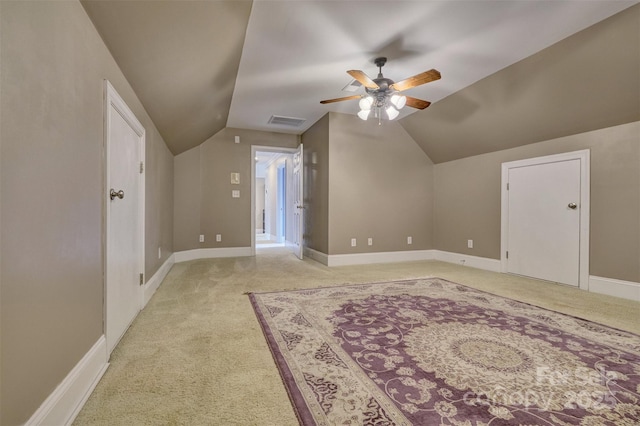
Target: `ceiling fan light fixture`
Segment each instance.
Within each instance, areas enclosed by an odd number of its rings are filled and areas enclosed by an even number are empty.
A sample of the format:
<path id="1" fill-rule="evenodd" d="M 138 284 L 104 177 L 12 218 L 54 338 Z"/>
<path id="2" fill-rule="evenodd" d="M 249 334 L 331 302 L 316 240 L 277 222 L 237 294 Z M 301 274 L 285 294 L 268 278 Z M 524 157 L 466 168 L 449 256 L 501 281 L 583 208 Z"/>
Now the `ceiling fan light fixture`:
<path id="1" fill-rule="evenodd" d="M 336 102 L 359 99 L 360 111 L 356 114 L 363 120 L 367 120 L 371 114 L 378 119 L 378 124 L 381 124 L 381 119 L 385 117 L 392 121 L 399 116 L 399 111 L 406 106 L 421 110 L 426 108 L 432 103 L 420 99 L 404 96 L 400 92 L 440 79 L 441 75 L 439 71 L 432 69 L 415 75 L 397 82 L 383 76 L 382 68 L 387 61 L 387 57 L 379 57 L 374 60 L 374 64 L 380 69 L 377 78 L 373 79 L 361 70 L 350 70 L 346 72 L 364 88 L 366 93 L 362 95 L 355 95 L 319 101 L 323 104 L 330 104 Z"/>
<path id="2" fill-rule="evenodd" d="M 401 110 L 406 104 L 406 96 L 403 95 L 393 94 L 390 99 L 390 102 L 394 105 L 397 110 Z"/>
<path id="3" fill-rule="evenodd" d="M 386 108 L 386 112 L 389 119 L 390 120 L 392 120 L 396 118 L 399 114 L 398 110 L 394 108 L 395 107 L 391 105 Z"/>
<path id="4" fill-rule="evenodd" d="M 369 110 L 362 109 L 357 114 L 359 118 L 365 121 L 367 120 L 371 112 L 370 108 Z"/>
<path id="5" fill-rule="evenodd" d="M 361 110 L 366 110 L 366 111 L 370 110 L 374 101 L 374 100 L 371 96 L 367 96 L 362 98 L 359 102 L 359 106 Z"/>

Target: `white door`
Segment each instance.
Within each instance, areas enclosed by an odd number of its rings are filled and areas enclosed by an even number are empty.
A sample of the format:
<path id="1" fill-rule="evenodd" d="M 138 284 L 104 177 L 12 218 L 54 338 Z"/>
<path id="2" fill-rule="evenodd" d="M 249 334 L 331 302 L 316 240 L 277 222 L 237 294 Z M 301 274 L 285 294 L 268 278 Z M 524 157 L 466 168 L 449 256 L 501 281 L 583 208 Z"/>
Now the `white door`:
<path id="1" fill-rule="evenodd" d="M 297 151 L 293 156 L 293 188 L 292 195 L 294 202 L 294 221 L 293 225 L 294 253 L 299 259 L 303 259 L 303 243 L 304 221 L 304 210 L 303 187 L 303 146 L 301 143 Z"/>
<path id="2" fill-rule="evenodd" d="M 508 213 L 507 272 L 577 286 L 579 285 L 580 259 L 581 163 L 580 159 L 572 159 L 561 161 L 509 168 L 508 173 Z"/>
<path id="3" fill-rule="evenodd" d="M 105 333 L 109 354 L 114 349 L 141 308 L 142 296 L 141 285 L 143 269 L 143 202 L 141 195 L 143 188 L 142 161 L 144 149 L 144 130 L 111 86 L 107 82 L 106 139 L 107 163 L 107 183 L 105 196 L 107 205 L 106 224 L 106 250 Z"/>

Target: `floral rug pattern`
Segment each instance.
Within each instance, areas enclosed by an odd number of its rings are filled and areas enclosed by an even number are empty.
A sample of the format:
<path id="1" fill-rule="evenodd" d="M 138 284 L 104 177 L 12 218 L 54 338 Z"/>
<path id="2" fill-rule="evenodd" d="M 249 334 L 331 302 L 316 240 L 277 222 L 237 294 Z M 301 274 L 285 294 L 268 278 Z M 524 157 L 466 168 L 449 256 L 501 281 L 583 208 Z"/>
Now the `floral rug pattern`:
<path id="1" fill-rule="evenodd" d="M 483 292 L 438 278 L 423 279 L 270 293 L 252 293 L 250 299 L 302 425 L 446 425 L 469 426 L 498 425 L 640 425 L 640 336 Z"/>

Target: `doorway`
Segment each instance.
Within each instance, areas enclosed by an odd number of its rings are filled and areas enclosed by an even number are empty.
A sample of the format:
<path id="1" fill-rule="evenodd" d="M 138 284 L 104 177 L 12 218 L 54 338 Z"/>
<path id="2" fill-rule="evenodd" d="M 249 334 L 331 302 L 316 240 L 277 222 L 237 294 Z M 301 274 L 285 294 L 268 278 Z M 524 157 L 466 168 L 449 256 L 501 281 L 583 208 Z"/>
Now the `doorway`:
<path id="1" fill-rule="evenodd" d="M 285 242 L 286 210 L 285 211 L 286 190 L 285 186 L 287 163 L 291 154 L 278 152 L 257 151 L 255 155 L 255 208 L 254 212 L 255 220 L 255 230 L 256 246 L 260 248 L 284 246 Z"/>
<path id="2" fill-rule="evenodd" d="M 502 164 L 502 248 L 501 252 L 502 271 L 588 289 L 589 235 L 589 150 L 580 151 L 511 162 Z"/>
<path id="3" fill-rule="evenodd" d="M 252 252 L 255 256 L 256 249 L 279 247 L 293 248 L 293 242 L 298 240 L 294 237 L 294 208 L 293 179 L 295 154 L 300 150 L 295 149 L 263 146 L 252 146 L 252 156 L 254 164 L 252 168 L 252 188 L 251 201 L 252 221 L 251 225 L 252 241 Z"/>

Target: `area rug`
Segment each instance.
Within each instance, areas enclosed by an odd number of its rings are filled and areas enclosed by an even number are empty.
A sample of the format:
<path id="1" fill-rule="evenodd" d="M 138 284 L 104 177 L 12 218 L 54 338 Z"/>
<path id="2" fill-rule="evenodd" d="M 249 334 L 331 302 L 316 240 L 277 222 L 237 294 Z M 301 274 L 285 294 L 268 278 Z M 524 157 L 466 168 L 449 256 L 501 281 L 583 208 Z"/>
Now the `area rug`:
<path id="1" fill-rule="evenodd" d="M 456 425 L 463 426 L 500 425 L 640 425 L 640 336 L 487 293 L 438 278 L 421 279 L 292 291 L 250 294 L 250 298 L 301 425 Z"/>

